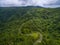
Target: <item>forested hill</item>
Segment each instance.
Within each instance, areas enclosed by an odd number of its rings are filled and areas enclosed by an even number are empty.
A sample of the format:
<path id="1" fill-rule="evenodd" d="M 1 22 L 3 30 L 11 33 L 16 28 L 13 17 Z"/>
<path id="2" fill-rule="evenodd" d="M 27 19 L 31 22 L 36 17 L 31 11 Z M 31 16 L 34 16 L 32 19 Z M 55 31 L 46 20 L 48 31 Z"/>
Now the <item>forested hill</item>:
<path id="1" fill-rule="evenodd" d="M 31 8 L 33 7 L 29 8 L 31 7 L 23 8 L 24 7 L 17 8 L 19 7 L 13 8 L 6 7 L 4 8 L 0 8 L 0 45 L 60 45 L 60 8 L 36 8 L 38 7 L 34 8 L 35 7 Z"/>

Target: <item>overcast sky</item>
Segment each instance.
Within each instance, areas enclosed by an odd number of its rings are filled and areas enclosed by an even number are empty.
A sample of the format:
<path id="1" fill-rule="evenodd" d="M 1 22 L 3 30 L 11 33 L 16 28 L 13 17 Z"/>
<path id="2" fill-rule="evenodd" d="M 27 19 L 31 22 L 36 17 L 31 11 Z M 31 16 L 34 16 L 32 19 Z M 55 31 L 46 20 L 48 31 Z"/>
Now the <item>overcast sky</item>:
<path id="1" fill-rule="evenodd" d="M 0 7 L 5 7 L 18 6 L 36 6 L 49 7 L 60 7 L 60 0 L 0 0 Z"/>

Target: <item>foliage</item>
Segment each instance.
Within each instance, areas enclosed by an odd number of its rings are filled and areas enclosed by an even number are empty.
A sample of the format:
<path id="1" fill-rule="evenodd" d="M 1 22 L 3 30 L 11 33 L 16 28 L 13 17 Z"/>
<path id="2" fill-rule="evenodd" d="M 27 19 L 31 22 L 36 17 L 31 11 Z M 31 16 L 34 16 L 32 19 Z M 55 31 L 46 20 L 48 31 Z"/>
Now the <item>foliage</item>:
<path id="1" fill-rule="evenodd" d="M 50 8 L 52 9 L 46 8 L 31 8 L 33 7 L 29 8 L 22 8 L 24 7 L 17 8 L 19 7 L 13 8 L 15 7 L 10 8 L 6 7 L 7 8 L 0 8 L 0 45 L 34 45 L 34 44 L 39 38 L 37 37 L 39 37 L 37 33 L 35 32 L 40 32 L 42 34 L 43 38 L 41 42 L 42 43 L 37 43 L 37 45 L 60 45 L 60 8 Z M 29 35 L 30 34 L 32 35 Z"/>

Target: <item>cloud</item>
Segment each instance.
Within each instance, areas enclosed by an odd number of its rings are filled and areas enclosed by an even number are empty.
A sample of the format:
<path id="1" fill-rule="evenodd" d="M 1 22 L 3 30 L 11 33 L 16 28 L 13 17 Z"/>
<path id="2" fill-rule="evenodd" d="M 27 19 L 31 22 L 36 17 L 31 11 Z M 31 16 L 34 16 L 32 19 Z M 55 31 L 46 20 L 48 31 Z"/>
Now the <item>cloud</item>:
<path id="1" fill-rule="evenodd" d="M 5 7 L 18 6 L 36 6 L 49 7 L 60 7 L 60 0 L 0 0 L 0 7 Z"/>

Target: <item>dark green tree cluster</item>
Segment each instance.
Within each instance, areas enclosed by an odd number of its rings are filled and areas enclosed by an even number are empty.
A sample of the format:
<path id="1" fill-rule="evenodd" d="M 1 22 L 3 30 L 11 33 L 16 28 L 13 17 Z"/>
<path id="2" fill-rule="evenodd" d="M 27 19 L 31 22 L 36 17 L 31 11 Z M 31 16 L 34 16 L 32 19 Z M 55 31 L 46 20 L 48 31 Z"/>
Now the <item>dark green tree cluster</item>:
<path id="1" fill-rule="evenodd" d="M 0 8 L 0 45 L 34 45 L 36 44 L 34 44 L 39 38 L 38 33 L 37 35 L 38 32 L 42 34 L 42 39 L 41 43 L 37 43 L 36 45 L 55 45 L 60 45 L 60 8 L 50 8 L 52 9 L 48 8 L 34 8 L 30 7 L 32 8 L 26 7 L 27 8 L 19 7 L 21 8 L 15 7 L 17 8 L 11 7 L 13 8 L 4 7 L 6 8 Z"/>

